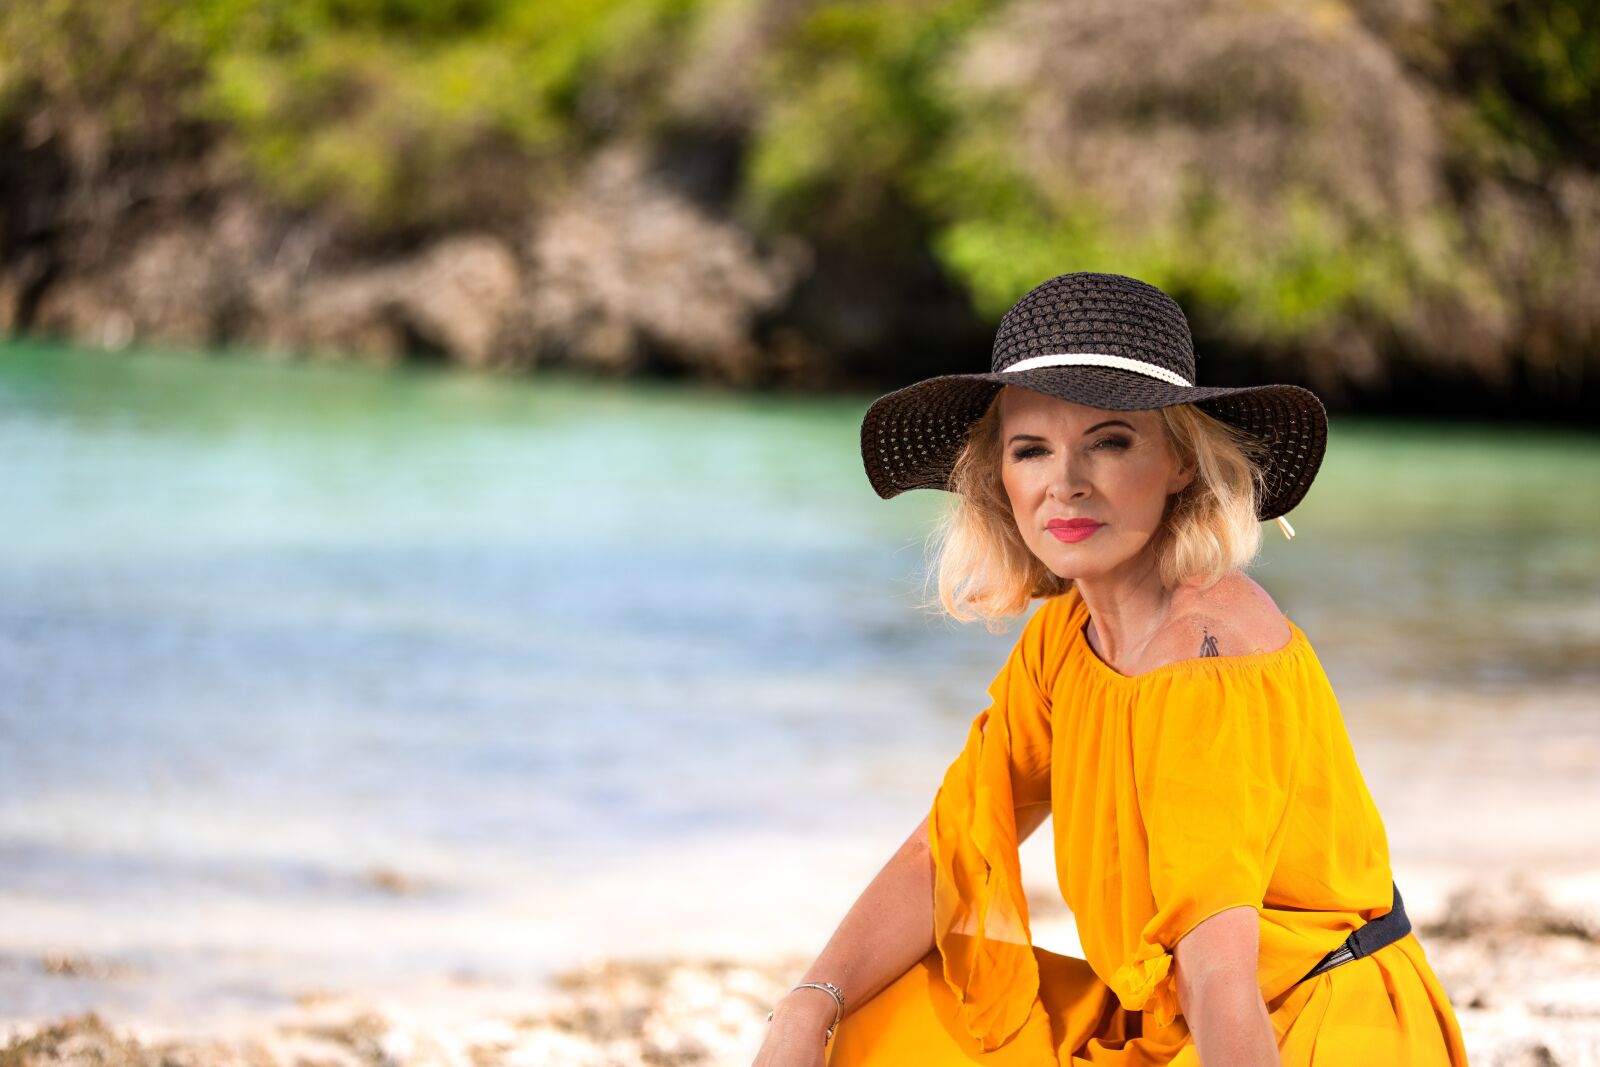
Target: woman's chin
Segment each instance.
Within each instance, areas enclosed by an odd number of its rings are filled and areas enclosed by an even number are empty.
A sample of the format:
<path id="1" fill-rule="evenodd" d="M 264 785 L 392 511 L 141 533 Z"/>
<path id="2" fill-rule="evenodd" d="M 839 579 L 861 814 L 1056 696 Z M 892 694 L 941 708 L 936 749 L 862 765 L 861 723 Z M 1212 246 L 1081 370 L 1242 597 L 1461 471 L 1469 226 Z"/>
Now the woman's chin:
<path id="1" fill-rule="evenodd" d="M 1047 548 L 1048 555 L 1041 557 L 1050 571 L 1058 577 L 1066 581 L 1091 580 L 1102 576 L 1113 570 L 1119 561 L 1107 559 L 1104 551 L 1090 549 L 1084 544 L 1056 544 Z"/>
<path id="2" fill-rule="evenodd" d="M 1045 559 L 1046 567 L 1056 576 L 1065 581 L 1072 581 L 1095 577 L 1102 570 L 1080 553 L 1056 551 Z"/>

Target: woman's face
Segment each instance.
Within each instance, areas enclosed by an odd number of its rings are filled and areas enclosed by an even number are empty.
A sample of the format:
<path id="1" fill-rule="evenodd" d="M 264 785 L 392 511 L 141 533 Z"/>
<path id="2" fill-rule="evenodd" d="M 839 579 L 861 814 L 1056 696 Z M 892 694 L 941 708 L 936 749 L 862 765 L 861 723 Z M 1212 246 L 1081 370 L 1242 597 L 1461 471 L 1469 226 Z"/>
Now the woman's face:
<path id="1" fill-rule="evenodd" d="M 1159 528 L 1170 495 L 1183 489 L 1193 479 L 1192 471 L 1181 470 L 1166 437 L 1160 411 L 1115 411 L 1089 407 L 1018 387 L 1006 386 L 1000 396 L 1003 481 L 1018 528 L 1031 550 L 1060 578 L 1085 579 L 1109 573 L 1139 556 Z M 1095 520 L 1096 525 L 1082 529 L 1051 528 L 1067 520 Z"/>

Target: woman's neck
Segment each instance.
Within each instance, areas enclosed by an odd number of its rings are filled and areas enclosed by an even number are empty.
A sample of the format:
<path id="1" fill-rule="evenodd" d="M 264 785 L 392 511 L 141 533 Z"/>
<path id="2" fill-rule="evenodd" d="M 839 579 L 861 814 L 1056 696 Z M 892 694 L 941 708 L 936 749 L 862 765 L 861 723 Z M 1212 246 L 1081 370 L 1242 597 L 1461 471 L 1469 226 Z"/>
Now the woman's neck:
<path id="1" fill-rule="evenodd" d="M 1074 580 L 1074 585 L 1088 610 L 1097 654 L 1112 666 L 1133 662 L 1170 616 L 1173 602 L 1173 594 L 1163 586 L 1156 564 L 1151 560 L 1133 570 Z"/>

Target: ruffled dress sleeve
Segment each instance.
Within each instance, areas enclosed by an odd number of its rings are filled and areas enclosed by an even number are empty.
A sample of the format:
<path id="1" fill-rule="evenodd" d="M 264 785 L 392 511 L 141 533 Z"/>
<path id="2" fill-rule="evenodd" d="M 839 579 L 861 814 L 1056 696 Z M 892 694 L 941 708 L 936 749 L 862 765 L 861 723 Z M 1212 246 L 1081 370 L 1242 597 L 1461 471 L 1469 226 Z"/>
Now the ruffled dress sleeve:
<path id="1" fill-rule="evenodd" d="M 1157 1026 L 1166 1026 L 1180 1013 L 1173 952 L 1180 940 L 1204 919 L 1240 904 L 1262 909 L 1268 884 L 1283 846 L 1302 733 L 1302 695 L 1279 683 L 1269 668 L 1238 669 L 1239 660 L 1220 659 L 1216 666 L 1198 665 L 1174 672 L 1146 690 L 1132 710 L 1135 791 L 1148 844 L 1150 893 L 1155 911 L 1139 932 L 1131 953 L 1110 982 L 1124 1008 L 1155 1011 Z"/>
<path id="2" fill-rule="evenodd" d="M 959 1002 L 964 1025 L 986 1052 L 1001 1046 L 1021 1028 L 1036 1000 L 1039 978 L 1021 880 L 1016 809 L 1050 802 L 1051 741 L 1050 690 L 1058 643 L 1052 626 L 1057 596 L 1035 610 L 988 690 L 992 703 L 972 721 L 964 748 L 948 769 L 929 815 L 929 836 L 935 871 L 934 900 L 935 940 L 943 960 L 943 976 Z"/>

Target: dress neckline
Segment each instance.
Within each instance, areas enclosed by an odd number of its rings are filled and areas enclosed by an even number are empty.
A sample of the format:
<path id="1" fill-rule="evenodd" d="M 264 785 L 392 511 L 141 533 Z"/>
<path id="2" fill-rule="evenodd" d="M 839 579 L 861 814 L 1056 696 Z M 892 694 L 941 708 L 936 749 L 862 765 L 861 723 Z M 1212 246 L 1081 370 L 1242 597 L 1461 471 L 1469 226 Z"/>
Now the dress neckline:
<path id="1" fill-rule="evenodd" d="M 1086 606 L 1074 590 L 1074 609 L 1071 639 L 1078 651 L 1091 665 L 1092 669 L 1121 684 L 1136 684 L 1150 678 L 1201 670 L 1243 670 L 1269 666 L 1300 652 L 1307 642 L 1305 634 L 1286 614 L 1279 613 L 1290 630 L 1290 637 L 1284 645 L 1266 652 L 1214 657 L 1191 657 L 1158 666 L 1135 675 L 1123 674 L 1101 659 L 1090 643 L 1086 628 L 1091 620 Z"/>

